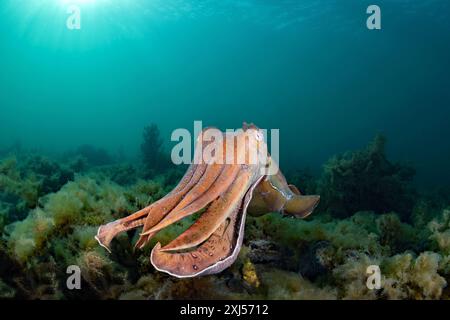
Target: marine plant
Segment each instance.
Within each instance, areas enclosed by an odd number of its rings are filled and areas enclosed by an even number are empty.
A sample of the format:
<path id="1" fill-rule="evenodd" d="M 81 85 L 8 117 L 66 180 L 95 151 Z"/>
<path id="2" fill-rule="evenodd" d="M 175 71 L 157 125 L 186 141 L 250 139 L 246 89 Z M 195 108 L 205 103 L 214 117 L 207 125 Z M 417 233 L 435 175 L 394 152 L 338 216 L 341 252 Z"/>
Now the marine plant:
<path id="1" fill-rule="evenodd" d="M 48 271 L 54 272 L 57 283 L 53 284 L 57 289 L 62 278 L 56 275 L 64 273 L 63 267 L 72 264 L 78 264 L 83 271 L 83 283 L 89 288 L 90 296 L 95 297 L 107 297 L 111 292 L 110 284 L 126 278 L 124 268 L 117 263 L 113 262 L 106 252 L 97 246 L 94 239 L 95 231 L 93 226 L 103 223 L 113 218 L 138 209 L 141 204 L 141 199 L 154 202 L 165 191 L 153 182 L 149 181 L 145 182 L 141 180 L 134 186 L 128 190 L 108 180 L 102 179 L 97 176 L 98 181 L 88 176 L 77 176 L 74 181 L 68 183 L 57 192 L 48 194 L 40 200 L 40 206 L 32 210 L 24 220 L 9 224 L 5 229 L 6 251 L 20 269 L 30 274 L 26 279 L 33 281 L 21 282 L 21 294 L 28 295 L 30 291 L 36 292 L 34 285 L 40 282 L 30 271 L 38 269 L 44 262 L 53 265 Z M 121 249 L 120 254 L 130 255 L 132 251 L 125 252 Z"/>
<path id="2" fill-rule="evenodd" d="M 142 158 L 144 166 L 147 171 L 147 176 L 153 176 L 156 172 L 167 169 L 171 163 L 169 156 L 164 151 L 163 141 L 160 136 L 160 132 L 158 126 L 154 123 L 145 127 L 143 133 L 143 141 L 141 145 L 141 150 Z"/>
<path id="3" fill-rule="evenodd" d="M 98 166 L 112 164 L 114 161 L 113 157 L 109 153 L 109 152 L 102 148 L 97 147 L 87 144 L 85 144 L 80 146 L 75 150 L 74 154 L 81 156 L 86 159 L 88 164 L 91 166 Z"/>
<path id="4" fill-rule="evenodd" d="M 404 219 L 409 219 L 417 195 L 412 185 L 412 181 L 416 171 L 410 166 L 398 163 L 394 163 L 387 159 L 385 148 L 386 140 L 384 136 L 378 134 L 373 141 L 364 149 L 333 156 L 325 165 L 323 173 L 318 186 L 318 193 L 322 195 L 321 208 L 338 217 L 345 217 L 360 211 L 369 210 L 379 213 L 385 213 L 393 211 L 400 215 Z"/>
<path id="5" fill-rule="evenodd" d="M 319 181 L 301 171 L 296 173 L 301 188 L 303 179 L 310 188 L 323 188 L 331 197 L 329 202 L 323 194 L 322 199 L 325 203 L 320 213 L 303 220 L 292 219 L 276 214 L 248 218 L 246 225 L 246 237 L 236 263 L 229 269 L 217 275 L 191 279 L 175 279 L 154 270 L 148 258 L 149 248 L 135 252 L 132 245 L 140 234 L 132 232 L 123 233 L 113 243 L 112 254 L 99 247 L 94 238 L 97 225 L 125 216 L 161 198 L 172 189 L 183 170 L 154 171 L 155 175 L 149 180 L 138 167 L 122 164 L 85 168 L 79 172 L 67 162 L 61 163 L 49 158 L 28 153 L 9 156 L 0 161 L 0 297 L 32 299 L 349 299 L 448 299 L 450 295 L 450 213 L 447 193 L 425 195 L 413 192 L 409 179 L 402 179 L 401 166 L 380 157 L 379 148 L 372 145 L 366 149 L 351 153 L 349 162 L 330 160 L 334 167 L 332 175 L 327 168 Z M 349 203 L 355 196 L 348 193 L 356 188 L 379 185 L 395 185 L 403 194 L 405 212 L 400 215 L 390 207 L 389 198 L 381 191 L 377 191 L 385 205 L 382 210 L 371 202 L 361 201 L 358 206 Z M 149 245 L 150 249 L 156 242 L 167 243 L 185 230 L 199 215 L 195 215 L 159 232 Z M 65 284 L 67 265 L 77 264 L 82 270 L 82 290 L 68 290 Z M 381 289 L 369 290 L 366 285 L 368 265 L 379 265 L 381 272 Z M 380 180 L 364 167 L 373 168 L 368 164 L 374 165 L 384 178 Z M 73 178 L 59 180 L 66 172 L 73 173 Z M 353 186 L 343 183 L 343 177 L 348 177 Z M 335 193 L 330 189 L 335 187 L 340 191 Z"/>

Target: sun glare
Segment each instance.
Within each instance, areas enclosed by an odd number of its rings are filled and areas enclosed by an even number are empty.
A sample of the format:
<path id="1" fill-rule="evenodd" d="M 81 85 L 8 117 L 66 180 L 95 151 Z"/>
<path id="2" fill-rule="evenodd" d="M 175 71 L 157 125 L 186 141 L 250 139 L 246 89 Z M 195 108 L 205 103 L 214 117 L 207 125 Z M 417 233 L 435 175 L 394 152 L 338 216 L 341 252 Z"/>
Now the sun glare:
<path id="1" fill-rule="evenodd" d="M 59 0 L 60 4 L 63 5 L 68 5 L 73 4 L 75 5 L 80 4 L 78 5 L 93 3 L 97 1 L 95 0 Z"/>
<path id="2" fill-rule="evenodd" d="M 0 2 L 6 1 L 5 12 L 7 12 L 11 27 L 10 33 L 16 32 L 18 36 L 32 44 L 60 50 L 86 50 L 103 45 L 109 44 L 120 39 L 130 39 L 142 36 L 149 20 L 147 7 L 154 0 L 121 0 L 117 1 L 107 0 L 0 0 Z"/>

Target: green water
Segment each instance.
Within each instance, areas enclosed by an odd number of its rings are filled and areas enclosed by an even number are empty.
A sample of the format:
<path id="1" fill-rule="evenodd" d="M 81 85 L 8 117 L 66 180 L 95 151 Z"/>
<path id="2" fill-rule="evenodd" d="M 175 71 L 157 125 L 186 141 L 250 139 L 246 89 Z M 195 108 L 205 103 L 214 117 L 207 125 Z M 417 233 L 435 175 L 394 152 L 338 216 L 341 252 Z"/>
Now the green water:
<path id="1" fill-rule="evenodd" d="M 449 5 L 447 1 L 392 0 L 376 1 L 382 11 L 382 30 L 368 30 L 366 8 L 374 1 L 300 0 L 195 1 L 191 0 L 93 0 L 89 1 L 35 0 L 2 0 L 0 7 L 0 147 L 6 147 L 18 141 L 25 147 L 59 153 L 85 143 L 107 148 L 113 153 L 122 147 L 132 160 L 138 155 L 143 126 L 153 122 L 160 127 L 165 144 L 170 147 L 170 132 L 180 127 L 192 130 L 194 120 L 223 128 L 239 128 L 243 121 L 253 122 L 263 128 L 280 128 L 281 163 L 284 168 L 309 167 L 316 171 L 333 154 L 364 146 L 376 133 L 384 133 L 388 139 L 388 151 L 393 159 L 409 162 L 418 170 L 417 181 L 424 186 L 447 185 L 450 178 L 450 149 L 448 120 L 450 115 L 450 82 Z M 66 27 L 67 9 L 71 3 L 81 8 L 81 30 L 70 30 Z"/>
<path id="2" fill-rule="evenodd" d="M 450 299 L 450 125 L 450 1 L 444 0 L 25 0 L 0 0 L 0 299 L 32 299 Z M 194 132 L 194 121 L 224 129 L 241 127 L 243 122 L 252 122 L 264 129 L 279 129 L 280 167 L 288 182 L 307 195 L 320 195 L 320 203 L 306 219 L 290 219 L 276 211 L 257 217 L 245 213 L 245 205 L 233 200 L 247 224 L 241 229 L 242 249 L 231 266 L 212 276 L 176 280 L 158 269 L 149 256 L 158 241 L 165 245 L 204 217 L 210 208 L 231 195 L 225 190 L 212 204 L 158 232 L 142 250 L 133 250 L 143 229 L 127 230 L 111 241 L 111 254 L 94 240 L 104 226 L 143 209 L 169 194 L 186 170 L 170 163 L 171 133 L 180 127 Z M 377 4 L 381 11 L 381 30 L 367 29 L 368 5 Z M 381 288 L 373 290 L 367 286 L 368 270 L 379 266 Z M 81 291 L 68 286 L 68 276 L 72 266 L 79 266 Z M 170 255 L 175 259 L 193 256 L 204 243 Z M 264 185 L 258 184 L 251 195 L 266 197 Z M 208 256 L 219 261 L 220 241 Z M 158 148 L 157 130 L 165 149 Z M 183 190 L 207 185 L 202 181 Z M 79 11 L 79 28 L 72 28 L 78 24 L 73 14 Z M 160 204 L 166 212 L 167 197 Z M 211 187 L 204 193 L 211 198 Z M 150 215 L 162 213 L 152 209 Z"/>

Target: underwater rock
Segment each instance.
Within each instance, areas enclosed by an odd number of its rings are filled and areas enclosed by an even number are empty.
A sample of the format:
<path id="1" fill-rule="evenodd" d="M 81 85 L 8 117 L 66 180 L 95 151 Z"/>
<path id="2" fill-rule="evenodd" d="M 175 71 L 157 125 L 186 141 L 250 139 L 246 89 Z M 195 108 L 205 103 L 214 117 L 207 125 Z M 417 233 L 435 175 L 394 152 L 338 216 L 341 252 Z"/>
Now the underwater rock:
<path id="1" fill-rule="evenodd" d="M 261 264 L 270 264 L 282 268 L 286 266 L 286 262 L 285 259 L 290 256 L 292 256 L 292 251 L 290 255 L 286 249 L 282 248 L 277 244 L 275 242 L 262 239 L 258 240 L 249 241 L 248 246 L 249 248 L 248 257 L 252 263 Z"/>
<path id="2" fill-rule="evenodd" d="M 15 295 L 15 290 L 11 287 L 6 284 L 0 279 L 0 299 L 10 299 L 14 297 Z"/>
<path id="3" fill-rule="evenodd" d="M 307 278 L 313 281 L 330 271 L 332 266 L 332 260 L 335 253 L 334 250 L 329 241 L 317 241 L 308 246 L 306 249 L 301 252 L 298 258 L 300 262 L 299 267 L 299 271 L 302 276 Z"/>
<path id="4" fill-rule="evenodd" d="M 244 281 L 243 273 L 244 269 L 243 269 L 245 262 L 250 260 L 245 260 L 240 263 L 237 263 L 233 265 L 232 269 L 239 269 L 239 270 L 231 272 L 230 270 L 226 270 L 220 274 L 224 277 L 227 288 L 231 293 L 238 294 L 243 296 L 248 294 L 249 292 L 254 291 L 254 288 L 252 287 Z M 237 268 L 237 264 L 240 266 Z"/>

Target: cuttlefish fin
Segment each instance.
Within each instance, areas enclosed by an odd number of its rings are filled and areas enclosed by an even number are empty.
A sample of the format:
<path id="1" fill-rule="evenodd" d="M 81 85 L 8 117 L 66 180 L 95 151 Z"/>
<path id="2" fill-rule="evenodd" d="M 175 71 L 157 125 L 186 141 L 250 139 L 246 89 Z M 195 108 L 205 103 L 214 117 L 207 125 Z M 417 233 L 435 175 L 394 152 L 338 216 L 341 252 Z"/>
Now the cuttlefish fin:
<path id="1" fill-rule="evenodd" d="M 243 198 L 248 189 L 251 182 L 251 178 L 252 172 L 241 170 L 237 177 L 231 185 L 223 195 L 212 203 L 208 209 L 183 233 L 167 245 L 160 250 L 163 251 L 173 251 L 187 249 L 198 245 L 210 237 L 219 226 L 224 222 L 226 218 L 238 211 Z"/>
<path id="2" fill-rule="evenodd" d="M 304 218 L 311 214 L 318 204 L 320 199 L 320 197 L 316 195 L 310 195 L 306 196 L 301 194 L 297 187 L 293 185 L 288 185 L 284 176 L 279 170 L 275 175 L 266 176 L 255 189 L 254 199 L 251 204 L 249 210 L 250 214 L 257 216 L 269 212 L 276 211 L 295 216 L 299 218 Z"/>
<path id="3" fill-rule="evenodd" d="M 295 194 L 297 195 L 301 195 L 301 193 L 298 188 L 294 185 L 293 184 L 289 184 L 288 186 L 291 191 Z"/>
<path id="4" fill-rule="evenodd" d="M 320 200 L 320 196 L 316 195 L 310 195 L 306 196 L 302 195 L 295 195 L 289 199 L 285 204 L 283 210 L 284 213 L 300 218 L 305 218 L 310 215 L 317 206 Z"/>

